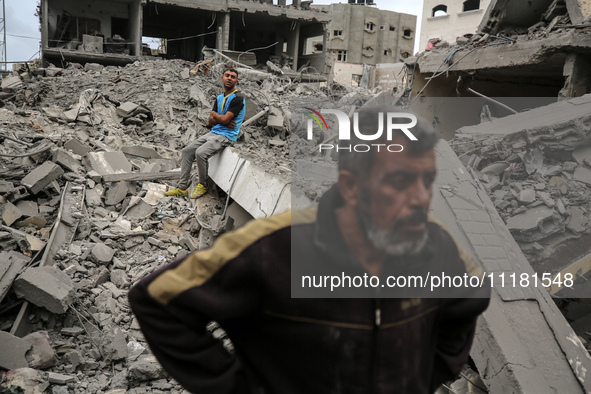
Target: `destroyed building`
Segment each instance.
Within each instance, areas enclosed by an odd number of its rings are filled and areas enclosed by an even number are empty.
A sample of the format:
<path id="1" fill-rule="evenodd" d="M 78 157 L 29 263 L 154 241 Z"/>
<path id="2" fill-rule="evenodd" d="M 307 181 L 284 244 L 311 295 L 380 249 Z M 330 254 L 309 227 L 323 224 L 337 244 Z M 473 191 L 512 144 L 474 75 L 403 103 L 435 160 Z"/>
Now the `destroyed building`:
<path id="1" fill-rule="evenodd" d="M 445 41 L 450 43 L 454 43 L 458 37 L 470 36 L 475 33 L 491 0 L 424 0 L 422 18 L 419 46 L 419 51 L 427 50 L 429 41 Z"/>
<path id="2" fill-rule="evenodd" d="M 296 70 L 305 64 L 322 73 L 326 67 L 324 53 L 303 55 L 304 44 L 307 38 L 324 34 L 324 25 L 331 19 L 327 13 L 310 8 L 309 3 L 297 0 L 288 6 L 284 0 L 275 5 L 271 0 L 258 2 L 241 0 L 210 1 L 206 0 L 184 1 L 150 1 L 130 0 L 96 1 L 41 0 L 40 11 L 43 60 L 64 67 L 66 62 L 97 62 L 103 64 L 123 65 L 135 61 L 142 53 L 142 36 L 166 39 L 166 57 L 195 61 L 202 60 L 204 49 L 218 49 L 247 65 L 262 64 L 274 57 Z"/>

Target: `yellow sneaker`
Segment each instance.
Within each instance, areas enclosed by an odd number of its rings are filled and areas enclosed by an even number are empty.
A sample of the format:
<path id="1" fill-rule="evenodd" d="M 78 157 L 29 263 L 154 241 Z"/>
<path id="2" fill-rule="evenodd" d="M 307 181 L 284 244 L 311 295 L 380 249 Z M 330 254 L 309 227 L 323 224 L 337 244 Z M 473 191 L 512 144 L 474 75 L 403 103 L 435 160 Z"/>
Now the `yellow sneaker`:
<path id="1" fill-rule="evenodd" d="M 199 183 L 195 189 L 193 191 L 190 196 L 191 199 L 195 199 L 199 198 L 208 192 L 208 187 L 203 185 L 204 184 Z"/>
<path id="2" fill-rule="evenodd" d="M 175 188 L 168 191 L 164 192 L 164 195 L 169 196 L 177 196 L 181 197 L 188 196 L 188 189 L 185 189 Z"/>

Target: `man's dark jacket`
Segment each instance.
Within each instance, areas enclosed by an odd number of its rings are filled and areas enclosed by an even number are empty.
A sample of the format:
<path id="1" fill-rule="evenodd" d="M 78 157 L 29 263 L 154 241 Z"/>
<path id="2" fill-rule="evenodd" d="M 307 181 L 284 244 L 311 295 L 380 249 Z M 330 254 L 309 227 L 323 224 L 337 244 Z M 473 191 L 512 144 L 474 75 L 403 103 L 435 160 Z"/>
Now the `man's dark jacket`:
<path id="1" fill-rule="evenodd" d="M 352 256 L 338 230 L 334 209 L 343 201 L 334 187 L 323 198 L 317 210 L 294 211 L 251 222 L 235 232 L 223 235 L 211 248 L 195 252 L 156 271 L 136 284 L 129 292 L 130 303 L 151 349 L 166 371 L 188 390 L 197 393 L 318 393 L 327 394 L 430 393 L 441 383 L 456 376 L 467 359 L 474 333 L 476 318 L 487 307 L 489 292 L 486 287 L 464 294 L 470 298 L 384 298 L 380 291 L 371 298 L 291 298 L 292 260 L 299 272 L 362 275 L 366 272 Z M 430 221 L 428 225 L 429 247 L 421 255 L 390 262 L 388 274 L 411 271 L 409 267 L 417 266 L 425 272 L 443 262 L 455 273 L 474 273 L 475 265 L 459 251 L 449 234 L 439 225 Z M 234 344 L 235 353 L 230 355 L 205 327 L 212 319 L 224 328 Z"/>

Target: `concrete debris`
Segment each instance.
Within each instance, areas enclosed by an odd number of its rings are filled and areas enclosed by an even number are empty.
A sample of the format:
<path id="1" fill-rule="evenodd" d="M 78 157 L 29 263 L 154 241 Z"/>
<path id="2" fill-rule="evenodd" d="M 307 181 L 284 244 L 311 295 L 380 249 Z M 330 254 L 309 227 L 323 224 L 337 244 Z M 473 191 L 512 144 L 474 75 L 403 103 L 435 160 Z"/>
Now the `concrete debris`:
<path id="1" fill-rule="evenodd" d="M 47 331 L 37 331 L 22 338 L 31 345 L 31 349 L 25 354 L 29 367 L 36 369 L 45 369 L 53 367 L 57 362 L 57 356 L 52 346 L 49 335 Z"/>
<path id="2" fill-rule="evenodd" d="M 46 389 L 48 388 L 50 384 L 47 377 L 47 373 L 31 368 L 25 367 L 21 368 L 13 369 L 5 373 L 3 377 L 3 385 L 7 387 L 16 387 L 23 391 L 20 393 L 29 394 L 44 394 Z"/>
<path id="3" fill-rule="evenodd" d="M 63 168 L 50 161 L 46 161 L 41 166 L 37 167 L 22 179 L 21 183 L 29 189 L 32 194 L 37 194 L 52 182 L 64 174 Z"/>
<path id="4" fill-rule="evenodd" d="M 27 341 L 4 331 L 0 331 L 0 343 L 2 343 L 2 352 L 0 352 L 0 368 L 6 369 L 11 370 L 9 369 L 25 368 L 29 366 L 25 355 L 32 345 Z"/>
<path id="5" fill-rule="evenodd" d="M 74 297 L 74 289 L 72 281 L 69 276 L 62 271 L 52 266 L 44 266 L 27 268 L 15 281 L 13 287 L 17 296 L 25 299 L 35 305 L 45 308 L 51 312 L 59 314 L 66 312 Z"/>
<path id="6" fill-rule="evenodd" d="M 217 234 L 253 220 L 253 206 L 257 217 L 284 210 L 289 205 L 290 149 L 309 154 L 319 141 L 300 140 L 293 146 L 290 140 L 293 135 L 305 136 L 306 117 L 292 109 L 307 106 L 320 109 L 327 99 L 343 100 L 338 108 L 346 112 L 374 97 L 374 93 L 317 81 L 321 79 L 283 71 L 294 59 L 270 59 L 277 68 L 273 73 L 245 69 L 241 74 L 241 89 L 247 101 L 246 119 L 238 142 L 230 149 L 232 160 L 249 160 L 245 168 L 214 164 L 220 155 L 211 159 L 210 172 L 219 167 L 228 172 L 211 174 L 220 191 L 208 193 L 206 226 L 215 229 L 215 234 L 196 221 L 195 209 L 186 199 L 165 197 L 163 193 L 179 178 L 180 150 L 204 132 L 213 101 L 220 89 L 219 79 L 225 65 L 208 59 L 206 72 L 192 72 L 194 62 L 144 60 L 121 67 L 92 64 L 45 68 L 3 80 L 4 88 L 13 92 L 3 97 L 0 119 L 12 136 L 24 144 L 2 139 L 2 153 L 18 156 L 31 151 L 32 156 L 17 158 L 0 156 L 0 212 L 3 216 L 0 231 L 0 322 L 3 330 L 15 330 L 26 339 L 26 347 L 9 367 L 31 367 L 51 371 L 51 375 L 28 368 L 15 369 L 9 373 L 31 392 L 71 393 L 102 392 L 107 393 L 182 392 L 181 388 L 165 373 L 153 357 L 128 306 L 126 296 L 131 285 L 164 264 L 213 242 Z M 238 178 L 234 188 L 226 217 L 222 219 L 227 194 L 234 179 L 233 170 L 249 181 L 259 177 L 269 195 L 262 199 L 249 192 Z M 37 251 L 45 245 L 48 263 L 26 268 Z M 320 162 L 333 160 L 313 153 Z M 328 119 L 329 126 L 336 130 L 334 119 Z"/>

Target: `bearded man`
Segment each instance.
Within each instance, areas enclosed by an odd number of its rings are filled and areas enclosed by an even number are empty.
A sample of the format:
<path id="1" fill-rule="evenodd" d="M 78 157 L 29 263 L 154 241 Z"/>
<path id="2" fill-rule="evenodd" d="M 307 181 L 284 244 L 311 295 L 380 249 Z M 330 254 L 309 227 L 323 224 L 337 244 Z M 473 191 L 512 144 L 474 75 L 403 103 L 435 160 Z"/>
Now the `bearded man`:
<path id="1" fill-rule="evenodd" d="M 432 393 L 440 384 L 456 377 L 467 360 L 478 316 L 488 306 L 489 288 L 448 289 L 435 295 L 420 286 L 401 286 L 397 279 L 439 274 L 460 276 L 478 274 L 479 268 L 457 246 L 447 231 L 428 214 L 436 172 L 434 147 L 438 138 L 429 124 L 420 118 L 412 131 L 417 141 L 412 141 L 403 134 L 374 141 L 370 151 L 357 153 L 354 145 L 363 141 L 352 131 L 353 138 L 340 147 L 338 182 L 322 197 L 318 208 L 289 212 L 251 222 L 235 232 L 223 235 L 211 248 L 194 252 L 149 275 L 133 287 L 129 294 L 130 302 L 152 351 L 167 372 L 188 390 L 197 393 L 381 393 Z M 370 107 L 358 113 L 358 127 L 366 136 L 373 133 L 381 116 L 383 126 L 388 112 L 402 112 L 391 107 Z M 234 346 L 232 354 L 205 329 L 211 320 L 217 321 L 227 333 Z M 393 152 L 385 147 L 394 144 L 402 147 Z"/>

